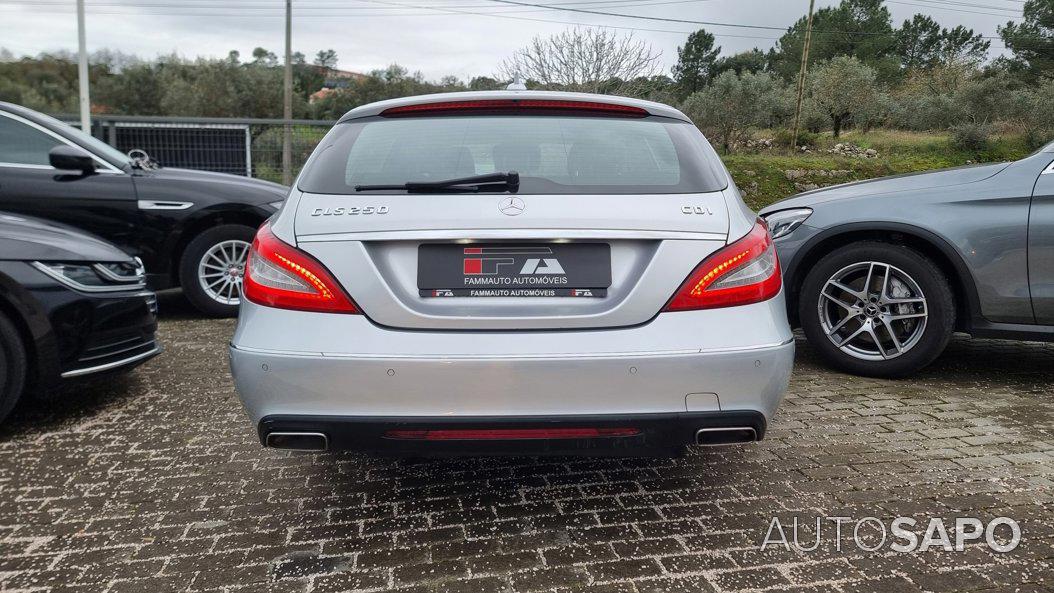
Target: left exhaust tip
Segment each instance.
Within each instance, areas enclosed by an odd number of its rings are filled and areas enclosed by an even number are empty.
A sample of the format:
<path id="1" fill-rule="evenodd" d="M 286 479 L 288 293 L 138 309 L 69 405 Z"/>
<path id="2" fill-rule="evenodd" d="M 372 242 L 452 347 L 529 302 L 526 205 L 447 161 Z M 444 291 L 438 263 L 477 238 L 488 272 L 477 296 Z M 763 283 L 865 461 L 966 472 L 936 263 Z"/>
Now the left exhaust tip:
<path id="1" fill-rule="evenodd" d="M 306 451 L 326 451 L 328 448 L 328 438 L 324 433 L 316 432 L 271 432 L 266 435 L 265 442 L 265 447 L 280 449 Z"/>

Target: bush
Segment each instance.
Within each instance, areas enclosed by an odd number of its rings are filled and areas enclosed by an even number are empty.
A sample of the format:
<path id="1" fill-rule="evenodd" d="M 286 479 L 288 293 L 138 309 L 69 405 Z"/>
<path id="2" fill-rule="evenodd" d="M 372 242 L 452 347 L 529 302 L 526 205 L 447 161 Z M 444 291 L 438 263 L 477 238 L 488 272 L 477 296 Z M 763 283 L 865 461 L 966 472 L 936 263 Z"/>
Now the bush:
<path id="1" fill-rule="evenodd" d="M 793 138 L 793 130 L 789 129 L 781 129 L 776 132 L 774 140 L 776 144 L 783 147 L 792 148 L 799 146 L 814 146 L 818 138 L 818 134 L 805 130 L 799 130 L 798 136 L 795 142 Z"/>
<path id="2" fill-rule="evenodd" d="M 1049 142 L 1054 140 L 1054 79 L 1045 79 L 1034 89 L 1021 93 L 1017 103 L 1019 107 L 1019 120 L 1024 130 L 1027 142 L 1033 148 L 1037 148 Z"/>
<path id="3" fill-rule="evenodd" d="M 954 108 L 951 95 L 931 95 L 903 94 L 893 101 L 889 117 L 889 124 L 895 128 L 916 131 L 924 131 L 943 130 L 954 124 L 956 120 Z"/>
<path id="4" fill-rule="evenodd" d="M 959 148 L 976 151 L 985 149 L 988 144 L 988 138 L 990 134 L 990 127 L 987 123 L 968 122 L 954 125 L 950 129 L 953 144 Z"/>

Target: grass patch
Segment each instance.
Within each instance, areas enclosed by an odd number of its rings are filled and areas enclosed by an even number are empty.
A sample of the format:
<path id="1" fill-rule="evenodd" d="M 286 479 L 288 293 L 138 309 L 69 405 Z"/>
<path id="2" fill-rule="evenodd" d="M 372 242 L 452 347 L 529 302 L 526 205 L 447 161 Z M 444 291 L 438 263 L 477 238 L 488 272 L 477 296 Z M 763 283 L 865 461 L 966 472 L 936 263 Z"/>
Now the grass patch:
<path id="1" fill-rule="evenodd" d="M 808 189 L 890 175 L 938 169 L 977 163 L 1010 161 L 1020 159 L 1031 152 L 1026 140 L 1019 136 L 994 136 L 983 150 L 971 151 L 955 147 L 947 134 L 922 133 L 890 130 L 875 130 L 867 133 L 852 131 L 835 140 L 830 134 L 820 135 L 810 153 L 795 152 L 786 148 L 775 148 L 753 152 L 744 151 L 723 155 L 722 159 L 735 180 L 749 206 L 756 210 Z M 878 151 L 875 158 L 848 157 L 825 152 L 840 142 Z M 773 133 L 762 132 L 757 137 L 772 137 Z"/>

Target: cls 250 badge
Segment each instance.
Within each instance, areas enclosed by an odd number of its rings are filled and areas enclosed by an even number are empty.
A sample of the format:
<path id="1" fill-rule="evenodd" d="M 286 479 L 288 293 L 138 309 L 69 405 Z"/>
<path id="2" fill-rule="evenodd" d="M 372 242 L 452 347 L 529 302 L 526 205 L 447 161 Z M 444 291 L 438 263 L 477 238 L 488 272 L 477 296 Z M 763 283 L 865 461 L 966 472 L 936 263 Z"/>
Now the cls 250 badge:
<path id="1" fill-rule="evenodd" d="M 378 206 L 352 207 L 325 208 L 316 208 L 311 212 L 310 216 L 331 216 L 354 215 L 388 214 L 389 210 L 389 206 Z"/>

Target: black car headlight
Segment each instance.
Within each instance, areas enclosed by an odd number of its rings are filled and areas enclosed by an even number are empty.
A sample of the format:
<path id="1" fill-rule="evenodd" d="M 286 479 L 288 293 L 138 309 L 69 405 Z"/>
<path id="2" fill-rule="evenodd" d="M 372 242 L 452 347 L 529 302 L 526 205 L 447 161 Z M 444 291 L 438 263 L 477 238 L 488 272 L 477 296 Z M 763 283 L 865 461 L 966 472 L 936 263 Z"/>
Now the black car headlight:
<path id="1" fill-rule="evenodd" d="M 47 262 L 34 261 L 31 265 L 55 280 L 75 290 L 86 292 L 101 292 L 134 290 L 145 288 L 145 277 L 143 269 L 139 263 L 121 262 L 86 263 L 78 262 Z"/>
<path id="2" fill-rule="evenodd" d="M 775 239 L 788 235 L 800 226 L 814 212 L 809 208 L 798 208 L 772 212 L 764 217 L 769 226 L 770 236 Z"/>

